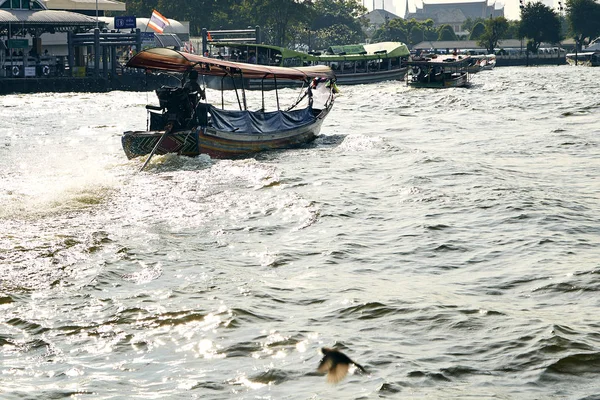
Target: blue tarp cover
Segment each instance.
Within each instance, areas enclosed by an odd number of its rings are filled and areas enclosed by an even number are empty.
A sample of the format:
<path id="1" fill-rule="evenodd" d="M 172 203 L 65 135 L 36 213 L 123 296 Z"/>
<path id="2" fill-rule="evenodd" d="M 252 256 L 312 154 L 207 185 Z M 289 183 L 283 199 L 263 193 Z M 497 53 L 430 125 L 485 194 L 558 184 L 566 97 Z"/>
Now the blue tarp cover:
<path id="1" fill-rule="evenodd" d="M 315 120 L 311 107 L 298 110 L 288 111 L 256 112 L 223 110 L 210 106 L 210 112 L 212 119 L 212 126 L 218 130 L 249 134 L 256 134 L 271 133 L 293 129 L 311 123 Z"/>

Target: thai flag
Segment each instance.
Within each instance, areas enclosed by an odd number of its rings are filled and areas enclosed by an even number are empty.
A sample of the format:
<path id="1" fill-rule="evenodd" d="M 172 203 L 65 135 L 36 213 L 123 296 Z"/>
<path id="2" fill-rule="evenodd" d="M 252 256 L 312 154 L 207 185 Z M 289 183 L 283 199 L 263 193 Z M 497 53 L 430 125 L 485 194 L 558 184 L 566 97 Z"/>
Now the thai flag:
<path id="1" fill-rule="evenodd" d="M 166 18 L 157 11 L 153 9 L 152 15 L 148 23 L 148 26 L 156 32 L 159 33 L 163 33 L 165 26 L 169 25 L 167 18 Z"/>
<path id="2" fill-rule="evenodd" d="M 193 45 L 193 42 L 189 41 L 191 42 L 185 42 L 184 47 L 184 51 L 190 53 L 195 54 L 195 49 Z"/>

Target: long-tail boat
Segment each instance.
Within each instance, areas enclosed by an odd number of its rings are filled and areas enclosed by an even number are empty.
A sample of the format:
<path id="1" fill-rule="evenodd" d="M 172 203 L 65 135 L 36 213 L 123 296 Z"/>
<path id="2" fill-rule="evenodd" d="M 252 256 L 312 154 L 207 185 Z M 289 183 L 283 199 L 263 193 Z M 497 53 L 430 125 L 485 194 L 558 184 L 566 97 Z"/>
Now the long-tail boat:
<path id="1" fill-rule="evenodd" d="M 333 105 L 336 91 L 333 73 L 330 68 L 323 66 L 296 68 L 275 67 L 232 62 L 188 53 L 166 48 L 150 48 L 139 53 L 129 60 L 127 67 L 142 68 L 155 73 L 177 73 L 185 77 L 194 71 L 201 75 L 236 81 L 242 78 L 279 81 L 292 80 L 305 82 L 295 103 L 285 109 L 280 108 L 277 88 L 273 91 L 262 91 L 262 107 L 256 111 L 251 111 L 248 106 L 244 87 L 236 88 L 237 110 L 225 109 L 224 95 L 221 90 L 221 104 L 207 101 L 184 87 L 163 87 L 157 90 L 159 105 L 146 105 L 149 114 L 147 131 L 126 131 L 122 137 L 123 148 L 128 158 L 149 155 L 146 164 L 153 154 L 175 153 L 190 156 L 206 154 L 214 158 L 233 158 L 247 156 L 261 151 L 302 146 L 314 140 Z M 277 110 L 265 111 L 265 94 L 276 95 Z"/>

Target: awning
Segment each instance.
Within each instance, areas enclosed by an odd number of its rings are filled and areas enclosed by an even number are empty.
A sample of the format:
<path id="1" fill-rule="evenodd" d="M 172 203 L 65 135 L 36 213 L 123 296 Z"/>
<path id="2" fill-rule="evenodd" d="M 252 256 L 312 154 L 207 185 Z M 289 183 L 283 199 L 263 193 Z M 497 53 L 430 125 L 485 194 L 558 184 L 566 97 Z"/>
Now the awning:
<path id="1" fill-rule="evenodd" d="M 91 11 L 96 9 L 103 11 L 126 11 L 126 6 L 125 2 L 110 0 L 46 0 L 45 3 L 47 8 L 51 10 L 84 10 Z"/>
<path id="2" fill-rule="evenodd" d="M 329 67 L 325 66 L 303 67 L 277 67 L 231 62 L 178 51 L 165 48 L 152 48 L 140 52 L 130 59 L 126 66 L 130 67 L 179 72 L 183 72 L 193 69 L 204 75 L 221 76 L 242 75 L 246 78 L 251 78 L 299 80 L 305 80 L 316 77 L 325 78 L 333 78 L 335 75 Z"/>
<path id="3" fill-rule="evenodd" d="M 52 30 L 56 32 L 80 29 L 90 29 L 95 28 L 97 23 L 102 27 L 105 25 L 102 21 L 97 22 L 95 17 L 86 16 L 82 14 L 65 11 L 51 10 L 40 10 L 36 11 L 20 10 L 0 10 L 0 28 L 5 29 L 11 24 L 16 32 L 17 29 L 28 30 L 35 29 Z"/>

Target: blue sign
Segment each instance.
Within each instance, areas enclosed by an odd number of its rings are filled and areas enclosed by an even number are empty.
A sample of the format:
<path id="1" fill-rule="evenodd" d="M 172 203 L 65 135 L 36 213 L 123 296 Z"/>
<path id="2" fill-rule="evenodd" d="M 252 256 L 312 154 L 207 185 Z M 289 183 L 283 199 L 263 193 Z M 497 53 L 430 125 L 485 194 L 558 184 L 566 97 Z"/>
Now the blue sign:
<path id="1" fill-rule="evenodd" d="M 134 16 L 115 16 L 114 19 L 114 25 L 115 29 L 129 29 L 136 28 L 136 17 Z"/>
<path id="2" fill-rule="evenodd" d="M 153 42 L 155 38 L 154 32 L 141 32 L 141 38 L 143 42 Z"/>

